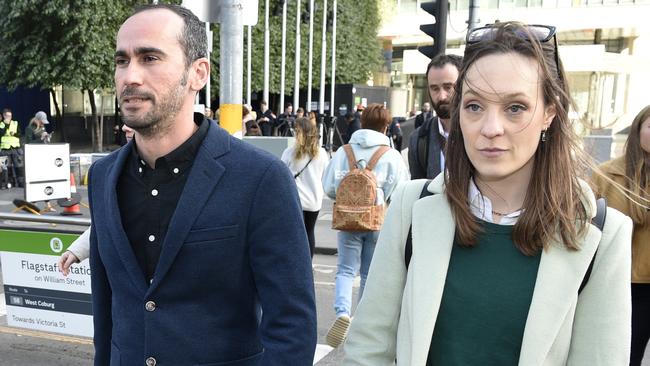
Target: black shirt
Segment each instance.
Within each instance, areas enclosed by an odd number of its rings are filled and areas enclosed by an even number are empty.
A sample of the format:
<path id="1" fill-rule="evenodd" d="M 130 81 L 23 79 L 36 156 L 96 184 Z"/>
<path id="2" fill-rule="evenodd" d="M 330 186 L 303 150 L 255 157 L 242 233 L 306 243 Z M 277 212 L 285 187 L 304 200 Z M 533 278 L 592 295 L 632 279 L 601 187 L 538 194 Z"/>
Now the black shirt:
<path id="1" fill-rule="evenodd" d="M 132 247 L 137 260 L 148 282 L 152 281 L 170 221 L 178 203 L 194 160 L 209 128 L 209 123 L 205 119 L 195 117 L 195 123 L 200 127 L 191 137 L 172 152 L 156 160 L 154 169 L 147 165 L 137 152 L 135 141 L 119 178 L 117 186 L 117 193 L 122 225 Z"/>

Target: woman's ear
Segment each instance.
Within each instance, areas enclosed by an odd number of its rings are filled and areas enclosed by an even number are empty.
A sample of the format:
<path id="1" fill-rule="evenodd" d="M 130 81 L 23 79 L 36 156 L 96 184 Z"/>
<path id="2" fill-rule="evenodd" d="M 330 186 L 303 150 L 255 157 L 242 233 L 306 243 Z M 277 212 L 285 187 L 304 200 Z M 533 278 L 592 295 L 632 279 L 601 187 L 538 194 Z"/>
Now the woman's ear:
<path id="1" fill-rule="evenodd" d="M 551 104 L 546 107 L 544 113 L 544 129 L 546 129 L 550 127 L 552 122 L 556 115 L 556 109 L 555 105 Z"/>

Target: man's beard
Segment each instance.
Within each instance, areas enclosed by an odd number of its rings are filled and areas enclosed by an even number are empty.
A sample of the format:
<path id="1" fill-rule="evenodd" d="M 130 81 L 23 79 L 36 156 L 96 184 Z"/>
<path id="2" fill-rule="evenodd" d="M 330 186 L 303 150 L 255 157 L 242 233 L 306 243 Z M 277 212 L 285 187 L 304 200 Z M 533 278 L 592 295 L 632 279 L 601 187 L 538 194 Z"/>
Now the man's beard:
<path id="1" fill-rule="evenodd" d="M 137 132 L 141 136 L 145 138 L 162 135 L 172 128 L 171 123 L 174 119 L 182 105 L 184 97 L 184 87 L 186 86 L 188 74 L 186 70 L 177 85 L 173 87 L 157 101 L 154 95 L 146 91 L 140 91 L 135 87 L 125 87 L 120 97 L 120 101 L 129 96 L 141 96 L 148 99 L 152 104 L 152 108 L 147 112 L 139 116 L 134 115 L 128 116 L 122 109 L 122 119 L 125 124 Z"/>
<path id="2" fill-rule="evenodd" d="M 446 101 L 442 101 L 437 103 L 432 103 L 432 107 L 435 111 L 437 116 L 442 119 L 449 119 L 450 117 L 450 103 Z"/>

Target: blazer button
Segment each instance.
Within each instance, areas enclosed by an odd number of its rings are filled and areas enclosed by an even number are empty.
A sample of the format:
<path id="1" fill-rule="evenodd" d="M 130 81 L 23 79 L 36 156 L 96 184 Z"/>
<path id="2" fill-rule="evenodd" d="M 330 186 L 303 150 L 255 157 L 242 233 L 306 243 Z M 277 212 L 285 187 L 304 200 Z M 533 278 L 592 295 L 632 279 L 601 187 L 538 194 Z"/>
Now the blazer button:
<path id="1" fill-rule="evenodd" d="M 155 311 L 156 309 L 156 303 L 153 301 L 147 301 L 145 305 L 145 307 L 146 311 L 151 312 Z M 155 364 L 155 358 L 154 360 L 154 366 Z"/>
<path id="2" fill-rule="evenodd" d="M 153 357 L 148 357 L 145 361 L 146 366 L 155 366 L 157 362 L 155 358 Z"/>

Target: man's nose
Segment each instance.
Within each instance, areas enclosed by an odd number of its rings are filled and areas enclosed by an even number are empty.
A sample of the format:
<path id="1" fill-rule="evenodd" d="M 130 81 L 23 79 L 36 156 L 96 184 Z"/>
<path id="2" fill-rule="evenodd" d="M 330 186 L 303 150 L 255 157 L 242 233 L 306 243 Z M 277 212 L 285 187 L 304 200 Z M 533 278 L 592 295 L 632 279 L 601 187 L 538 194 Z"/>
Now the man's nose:
<path id="1" fill-rule="evenodd" d="M 451 92 L 445 90 L 441 90 L 439 94 L 439 100 L 442 101 L 449 101 Z"/>
<path id="2" fill-rule="evenodd" d="M 122 68 L 118 68 L 116 71 L 116 82 L 120 83 L 125 86 L 130 85 L 142 85 L 142 68 L 135 62 L 130 62 L 128 65 Z"/>

